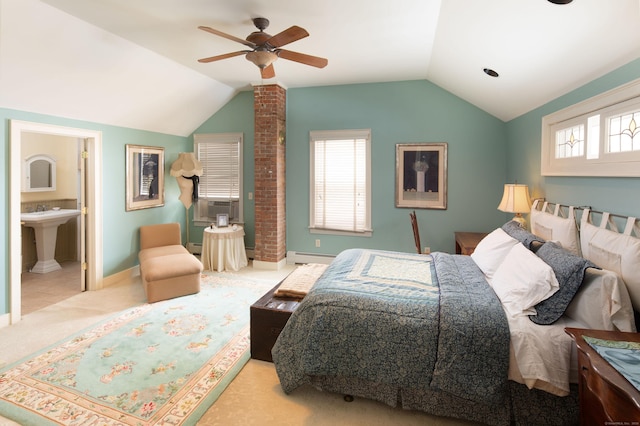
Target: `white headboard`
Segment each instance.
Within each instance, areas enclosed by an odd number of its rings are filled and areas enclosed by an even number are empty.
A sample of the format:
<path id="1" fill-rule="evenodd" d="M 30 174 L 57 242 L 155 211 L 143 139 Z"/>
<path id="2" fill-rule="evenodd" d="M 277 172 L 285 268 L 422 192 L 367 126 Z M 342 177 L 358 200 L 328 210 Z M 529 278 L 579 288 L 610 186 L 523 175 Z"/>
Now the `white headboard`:
<path id="1" fill-rule="evenodd" d="M 532 216 L 539 212 L 545 212 L 558 218 L 565 218 L 570 221 L 576 230 L 579 241 L 581 255 L 600 267 L 616 272 L 624 280 L 635 310 L 640 313 L 640 223 L 637 218 L 610 213 L 591 210 L 589 206 L 572 206 L 546 202 L 542 203 L 537 199 L 532 207 Z M 566 234 L 567 221 L 562 225 Z M 536 233 L 533 228 L 536 225 L 532 223 L 532 232 Z"/>

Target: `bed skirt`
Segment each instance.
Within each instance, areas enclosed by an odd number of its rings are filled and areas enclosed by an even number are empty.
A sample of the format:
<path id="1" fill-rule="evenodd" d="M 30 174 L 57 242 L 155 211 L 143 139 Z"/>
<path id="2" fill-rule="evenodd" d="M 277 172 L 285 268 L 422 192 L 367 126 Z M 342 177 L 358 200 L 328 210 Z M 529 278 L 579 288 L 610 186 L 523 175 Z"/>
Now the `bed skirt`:
<path id="1" fill-rule="evenodd" d="M 310 384 L 319 390 L 376 400 L 391 406 L 411 410 L 416 410 L 443 417 L 450 417 L 498 426 L 518 425 L 527 426 L 567 426 L 579 424 L 579 409 L 578 386 L 572 383 L 570 396 L 560 397 L 535 389 L 530 390 L 524 385 L 509 380 L 508 400 L 501 404 L 490 406 L 467 400 L 442 392 L 426 390 L 403 389 L 392 386 L 359 379 L 321 376 L 309 377 Z"/>

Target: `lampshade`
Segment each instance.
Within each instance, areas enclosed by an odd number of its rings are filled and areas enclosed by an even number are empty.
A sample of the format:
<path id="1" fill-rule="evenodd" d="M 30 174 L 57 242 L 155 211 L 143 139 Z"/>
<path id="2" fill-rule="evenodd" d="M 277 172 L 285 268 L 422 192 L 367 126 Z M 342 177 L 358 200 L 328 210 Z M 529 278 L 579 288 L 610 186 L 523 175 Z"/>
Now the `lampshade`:
<path id="1" fill-rule="evenodd" d="M 517 213 L 513 220 L 520 222 L 524 227 L 525 221 L 521 214 L 530 212 L 531 202 L 527 185 L 519 184 L 505 184 L 504 187 L 503 197 L 498 207 L 498 210 L 511 213 Z"/>
<path id="2" fill-rule="evenodd" d="M 246 59 L 253 63 L 261 69 L 265 68 L 271 64 L 277 59 L 277 55 L 273 52 L 256 50 L 258 51 L 253 51 L 246 54 Z"/>
<path id="3" fill-rule="evenodd" d="M 528 187 L 527 185 L 517 184 L 505 184 L 503 196 L 498 209 L 505 212 L 516 213 L 529 213 L 531 206 L 531 202 Z"/>
<path id="4" fill-rule="evenodd" d="M 196 158 L 194 153 L 190 152 L 188 153 L 180 153 L 177 160 L 171 165 L 170 175 L 175 177 L 184 176 L 188 177 L 193 176 L 201 176 L 203 173 L 203 168 L 200 162 Z"/>

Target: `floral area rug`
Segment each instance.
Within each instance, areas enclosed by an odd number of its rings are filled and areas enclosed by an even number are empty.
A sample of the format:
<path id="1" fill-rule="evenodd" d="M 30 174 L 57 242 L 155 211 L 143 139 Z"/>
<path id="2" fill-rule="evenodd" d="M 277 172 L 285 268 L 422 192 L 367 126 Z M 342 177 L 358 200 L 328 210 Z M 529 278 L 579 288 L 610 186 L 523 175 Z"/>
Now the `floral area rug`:
<path id="1" fill-rule="evenodd" d="M 0 370 L 0 414 L 24 425 L 193 425 L 217 398 L 249 359 L 249 307 L 275 284 L 222 273 L 203 274 L 200 293 L 136 307 L 123 312 L 102 323 Z"/>

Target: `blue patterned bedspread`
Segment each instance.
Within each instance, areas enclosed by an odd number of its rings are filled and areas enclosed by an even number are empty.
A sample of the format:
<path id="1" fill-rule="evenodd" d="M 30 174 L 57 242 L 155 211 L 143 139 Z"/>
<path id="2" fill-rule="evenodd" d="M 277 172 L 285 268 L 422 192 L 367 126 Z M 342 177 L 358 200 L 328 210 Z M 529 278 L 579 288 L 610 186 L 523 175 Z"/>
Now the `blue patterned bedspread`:
<path id="1" fill-rule="evenodd" d="M 501 304 L 471 257 L 436 253 L 430 256 L 406 253 L 358 249 L 351 249 L 340 253 L 319 279 L 291 317 L 272 350 L 273 359 L 283 390 L 288 394 L 314 376 L 349 377 L 411 389 L 425 389 L 443 391 L 466 399 L 493 404 L 505 400 L 509 357 L 509 329 Z"/>

